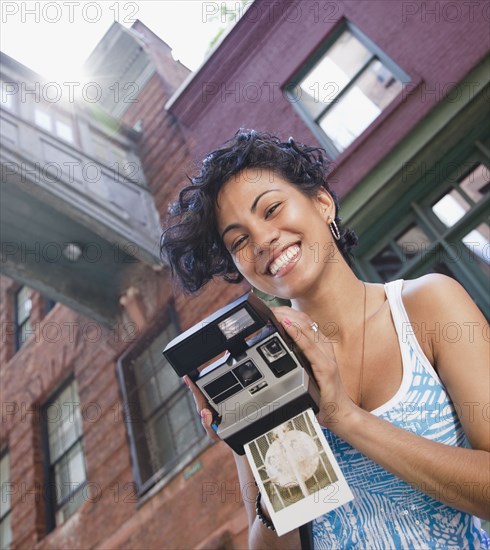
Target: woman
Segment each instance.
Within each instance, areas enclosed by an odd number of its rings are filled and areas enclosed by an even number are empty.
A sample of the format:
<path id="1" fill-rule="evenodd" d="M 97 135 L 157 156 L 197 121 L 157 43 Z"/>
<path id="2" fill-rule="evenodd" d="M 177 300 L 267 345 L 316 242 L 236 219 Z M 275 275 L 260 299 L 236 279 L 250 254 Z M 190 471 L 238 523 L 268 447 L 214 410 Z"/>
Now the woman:
<path id="1" fill-rule="evenodd" d="M 233 283 L 245 280 L 258 290 L 290 301 L 291 307 L 273 307 L 275 315 L 309 359 L 321 391 L 320 424 L 356 499 L 312 522 L 315 547 L 362 548 L 490 547 L 488 536 L 480 528 L 478 517 L 490 518 L 489 503 L 490 490 L 489 369 L 488 326 L 480 311 L 457 282 L 438 273 L 385 285 L 360 282 L 350 267 L 350 251 L 357 238 L 340 223 L 337 199 L 325 180 L 328 167 L 321 150 L 252 131 L 240 131 L 226 145 L 207 156 L 197 177 L 181 193 L 171 212 L 173 220 L 162 241 L 162 250 L 187 291 L 195 292 L 215 275 Z M 250 526 L 250 546 L 254 548 L 299 548 L 298 531 L 277 538 L 258 496 L 257 503 L 244 499 Z M 214 439 L 212 416 L 202 393 L 188 380 L 206 431 Z M 248 488 L 254 479 L 245 458 L 235 455 L 241 485 Z M 460 339 L 443 337 L 442 329 L 456 324 L 469 330 Z"/>

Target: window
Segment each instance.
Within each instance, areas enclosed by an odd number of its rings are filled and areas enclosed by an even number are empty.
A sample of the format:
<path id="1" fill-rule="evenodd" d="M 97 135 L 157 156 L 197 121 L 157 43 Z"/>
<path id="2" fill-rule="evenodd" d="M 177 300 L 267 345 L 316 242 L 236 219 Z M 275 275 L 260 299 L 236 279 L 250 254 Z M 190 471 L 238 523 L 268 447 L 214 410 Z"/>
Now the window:
<path id="1" fill-rule="evenodd" d="M 50 531 L 70 517 L 79 507 L 83 500 L 83 490 L 86 480 L 86 474 L 82 440 L 82 423 L 80 411 L 80 405 L 76 381 L 72 380 L 69 384 L 65 385 L 46 405 L 43 411 L 44 427 L 44 438 L 46 474 L 46 486 L 45 493 L 51 497 L 45 500 L 51 508 L 48 514 L 48 530 Z"/>
<path id="2" fill-rule="evenodd" d="M 50 132 L 52 131 L 52 120 L 50 114 L 44 110 L 40 108 L 36 107 L 34 112 L 35 122 L 38 126 L 47 131 Z"/>
<path id="3" fill-rule="evenodd" d="M 201 450 L 208 445 L 191 394 L 161 353 L 166 345 L 177 333 L 175 325 L 170 322 L 154 337 L 149 337 L 146 341 L 141 343 L 119 362 L 119 374 L 125 403 L 126 419 L 130 439 L 134 473 L 134 477 L 141 495 L 160 479 L 169 477 L 178 471 Z"/>
<path id="4" fill-rule="evenodd" d="M 403 213 L 399 210 L 390 214 L 397 219 L 387 233 L 385 220 L 384 231 L 376 236 L 363 235 L 363 239 L 374 243 L 359 256 L 359 265 L 367 277 L 374 281 L 385 281 L 400 278 L 413 278 L 429 272 L 443 273 L 456 279 L 466 288 L 485 315 L 490 318 L 490 310 L 488 290 L 488 279 L 490 275 L 490 226 L 488 220 L 488 213 L 490 202 L 490 157 L 488 148 L 477 141 L 470 156 L 455 164 L 455 152 L 449 154 L 447 164 L 443 161 L 436 170 L 427 170 L 422 179 L 417 185 L 420 192 L 415 188 L 412 192 L 420 196 L 404 206 Z"/>
<path id="5" fill-rule="evenodd" d="M 57 302 L 55 300 L 46 297 L 45 299 L 44 297 L 43 312 L 43 316 L 47 315 L 54 307 L 55 306 Z"/>
<path id="6" fill-rule="evenodd" d="M 11 509 L 10 494 L 12 493 L 10 479 L 9 455 L 6 451 L 0 454 L 0 519 L 0 548 L 3 550 L 9 550 L 12 539 L 10 516 Z"/>
<path id="7" fill-rule="evenodd" d="M 31 289 L 23 285 L 15 294 L 15 313 L 16 335 L 16 349 L 18 351 L 32 332 L 31 328 L 30 317 L 32 308 Z"/>
<path id="8" fill-rule="evenodd" d="M 335 158 L 350 145 L 388 106 L 401 92 L 403 84 L 411 79 L 351 23 L 347 23 L 325 47 L 321 48 L 309 63 L 286 88 L 287 95 L 303 117 L 312 131 L 317 135 L 330 155 Z"/>
<path id="9" fill-rule="evenodd" d="M 71 143 L 74 141 L 73 132 L 72 128 L 67 119 L 61 120 L 57 118 L 55 121 L 55 131 L 57 136 L 66 141 Z"/>
<path id="10" fill-rule="evenodd" d="M 14 97 L 17 93 L 18 89 L 17 83 L 11 82 L 0 82 L 1 106 L 9 110 L 10 111 L 14 110 Z"/>
<path id="11" fill-rule="evenodd" d="M 54 132 L 56 136 L 70 143 L 74 143 L 74 137 L 72 125 L 70 117 L 59 112 L 54 115 L 43 108 L 36 107 L 34 113 L 35 123 L 48 132 Z"/>
<path id="12" fill-rule="evenodd" d="M 95 156 L 98 161 L 113 169 L 114 170 L 116 179 L 119 177 L 130 177 L 137 173 L 139 166 L 136 162 L 129 161 L 127 152 L 120 146 L 114 143 L 106 137 L 102 135 L 93 133 L 92 137 L 94 148 Z"/>

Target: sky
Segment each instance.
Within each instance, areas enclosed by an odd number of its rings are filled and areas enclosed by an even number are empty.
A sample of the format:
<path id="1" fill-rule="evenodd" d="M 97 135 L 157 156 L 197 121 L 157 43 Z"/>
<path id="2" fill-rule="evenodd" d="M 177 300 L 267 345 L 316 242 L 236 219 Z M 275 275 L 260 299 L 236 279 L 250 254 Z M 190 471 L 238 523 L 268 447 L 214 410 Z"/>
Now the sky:
<path id="1" fill-rule="evenodd" d="M 130 1 L 103 0 L 13 1 L 1 0 L 0 5 L 1 19 L 0 50 L 48 79 L 60 81 L 82 76 L 82 65 L 97 44 L 115 20 L 129 28 L 137 18 L 141 21 L 172 48 L 174 57 L 192 70 L 196 70 L 203 60 L 209 44 L 225 21 L 220 9 L 224 5 L 239 16 L 244 12 L 240 2 L 227 2 L 192 0 L 166 0 Z"/>

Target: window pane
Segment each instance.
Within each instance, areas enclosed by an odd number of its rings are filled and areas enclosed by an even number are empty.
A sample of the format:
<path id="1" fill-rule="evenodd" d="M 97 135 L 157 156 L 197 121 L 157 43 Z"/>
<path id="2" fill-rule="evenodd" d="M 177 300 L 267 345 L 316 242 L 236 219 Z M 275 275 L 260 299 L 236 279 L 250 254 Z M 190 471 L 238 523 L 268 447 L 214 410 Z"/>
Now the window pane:
<path id="1" fill-rule="evenodd" d="M 11 527 L 10 514 L 5 516 L 0 523 L 0 548 L 3 550 L 9 550 L 12 540 L 12 534 Z"/>
<path id="2" fill-rule="evenodd" d="M 142 386 L 141 386 L 138 393 L 143 416 L 144 419 L 148 418 L 151 414 L 154 411 L 158 408 L 161 403 L 160 396 L 158 390 L 158 383 L 156 377 L 152 377 Z"/>
<path id="3" fill-rule="evenodd" d="M 152 357 L 149 349 L 143 352 L 136 362 L 136 361 L 132 363 L 133 372 L 138 386 L 142 385 L 153 375 L 154 371 Z"/>
<path id="4" fill-rule="evenodd" d="M 4 454 L 0 461 L 0 518 L 3 518 L 10 510 L 10 496 L 12 487 L 10 485 L 10 477 L 9 456 L 8 454 Z"/>
<path id="5" fill-rule="evenodd" d="M 443 222 L 448 228 L 452 226 L 458 221 L 470 210 L 470 206 L 467 202 L 456 190 L 453 190 L 445 195 L 432 206 L 433 211 L 442 223 Z"/>
<path id="6" fill-rule="evenodd" d="M 478 164 L 459 184 L 461 187 L 472 200 L 477 204 L 484 196 L 484 195 L 489 193 L 490 189 L 490 171 L 488 167 L 482 164 Z"/>
<path id="7" fill-rule="evenodd" d="M 17 83 L 10 83 L 0 82 L 1 102 L 1 106 L 13 111 L 14 105 L 14 95 L 17 95 L 16 88 L 17 90 Z"/>
<path id="8" fill-rule="evenodd" d="M 177 454 L 177 450 L 173 442 L 172 432 L 168 416 L 163 414 L 147 427 L 147 433 L 150 455 L 151 455 L 153 470 L 155 472 L 174 459 Z"/>
<path id="9" fill-rule="evenodd" d="M 340 93 L 362 67 L 370 58 L 372 54 L 354 37 L 350 31 L 345 31 L 325 55 L 299 84 L 301 90 L 300 99 L 312 117 L 316 119 L 325 107 L 334 100 L 336 96 Z"/>
<path id="10" fill-rule="evenodd" d="M 333 142 L 336 148 L 341 151 L 349 146 L 379 115 L 382 111 L 402 89 L 402 85 L 378 60 L 374 60 L 360 76 L 352 87 L 346 93 L 326 114 L 318 123 Z"/>
<path id="11" fill-rule="evenodd" d="M 51 465 L 63 454 L 66 452 L 81 435 L 80 405 L 76 391 L 75 382 L 62 391 L 59 397 L 46 408 L 46 419 L 48 426 Z"/>
<path id="12" fill-rule="evenodd" d="M 36 107 L 35 112 L 35 123 L 42 128 L 48 131 L 52 131 L 52 123 L 50 114 L 49 114 L 42 110 Z"/>
<path id="13" fill-rule="evenodd" d="M 32 307 L 32 302 L 30 298 L 31 289 L 25 286 L 24 286 L 17 292 L 16 299 L 17 319 L 19 325 L 23 323 L 30 315 Z"/>
<path id="14" fill-rule="evenodd" d="M 57 511 L 56 516 L 56 524 L 59 525 L 68 519 L 80 506 L 83 502 L 84 498 L 84 494 L 83 490 L 79 490 L 72 495 L 71 495 L 68 501 Z"/>
<path id="15" fill-rule="evenodd" d="M 191 401 L 189 392 L 185 392 L 183 397 L 173 408 L 170 413 L 174 436 L 175 436 L 175 445 L 180 452 L 185 452 L 191 445 L 202 433 L 202 426 L 199 418 Z"/>
<path id="16" fill-rule="evenodd" d="M 73 138 L 73 131 L 70 125 L 62 121 L 58 120 L 56 120 L 56 132 L 57 136 L 71 143 L 74 141 Z"/>
<path id="17" fill-rule="evenodd" d="M 470 261 L 476 263 L 486 276 L 490 276 L 490 247 L 489 243 L 490 235 L 490 229 L 488 224 L 482 223 L 463 237 L 462 241 L 470 251 Z"/>
<path id="18" fill-rule="evenodd" d="M 412 225 L 400 235 L 396 239 L 397 244 L 400 248 L 405 259 L 410 259 L 417 255 L 419 255 L 427 249 L 431 242 L 431 240 L 428 235 L 424 232 L 422 228 L 416 225 Z"/>
<path id="19" fill-rule="evenodd" d="M 86 479 L 85 466 L 83 458 L 83 454 L 80 442 L 73 450 L 70 454 L 68 460 L 69 460 L 68 465 L 70 482 L 75 484 L 76 487 L 80 486 Z"/>
<path id="20" fill-rule="evenodd" d="M 63 502 L 70 492 L 70 485 L 69 472 L 65 457 L 61 461 L 56 464 L 55 469 L 55 485 L 56 489 L 55 491 L 57 503 Z"/>
<path id="21" fill-rule="evenodd" d="M 149 425 L 148 433 L 150 440 L 150 451 L 154 465 L 155 471 L 161 468 L 166 464 L 173 461 L 178 455 L 184 453 L 202 436 L 203 432 L 199 417 L 195 411 L 195 407 L 191 400 L 188 392 L 182 392 L 182 396 L 171 408 L 166 414 L 162 414 L 157 417 L 153 423 Z"/>
<path id="22" fill-rule="evenodd" d="M 171 367 L 165 360 L 160 363 L 162 363 L 157 375 L 158 382 L 160 394 L 162 399 L 166 399 L 171 396 L 174 392 L 182 386 L 182 383 L 174 371 Z"/>
<path id="23" fill-rule="evenodd" d="M 146 418 L 177 390 L 183 385 L 177 376 L 162 354 L 162 351 L 170 339 L 174 337 L 176 333 L 175 329 L 170 330 L 166 330 L 156 338 L 150 347 L 142 353 L 138 360 L 133 363 L 134 372 L 137 383 L 141 385 L 138 391 L 141 407 L 144 418 Z"/>
<path id="24" fill-rule="evenodd" d="M 85 468 L 81 443 L 77 443 L 73 449 L 68 453 L 56 464 L 55 469 L 56 498 L 58 503 L 63 501 L 80 488 L 86 479 Z"/>
<path id="25" fill-rule="evenodd" d="M 383 281 L 391 280 L 395 274 L 399 271 L 402 265 L 402 262 L 391 246 L 387 246 L 379 253 L 371 259 L 371 263 L 375 268 L 381 277 Z"/>
<path id="26" fill-rule="evenodd" d="M 98 160 L 106 164 L 108 163 L 109 151 L 108 144 L 106 140 L 101 136 L 96 134 L 92 134 L 92 140 L 93 142 L 95 155 Z"/>
<path id="27" fill-rule="evenodd" d="M 402 85 L 401 81 L 397 80 L 390 70 L 385 67 L 380 61 L 376 59 L 369 65 L 356 82 L 356 85 L 371 102 L 378 107 L 382 112 L 402 90 Z"/>

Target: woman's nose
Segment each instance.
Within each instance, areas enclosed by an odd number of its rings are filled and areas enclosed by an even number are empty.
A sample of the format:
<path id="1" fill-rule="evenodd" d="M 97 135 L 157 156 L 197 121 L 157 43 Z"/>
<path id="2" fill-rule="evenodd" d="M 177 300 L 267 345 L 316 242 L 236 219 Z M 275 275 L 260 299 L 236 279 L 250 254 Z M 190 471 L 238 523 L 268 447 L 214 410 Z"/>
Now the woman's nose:
<path id="1" fill-rule="evenodd" d="M 256 230 L 254 233 L 254 240 L 257 250 L 260 254 L 269 253 L 273 248 L 279 244 L 280 233 L 279 229 L 275 227 L 269 223 L 260 224 L 260 226 L 256 226 Z"/>

